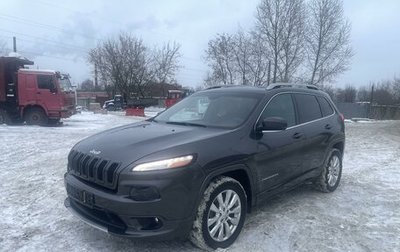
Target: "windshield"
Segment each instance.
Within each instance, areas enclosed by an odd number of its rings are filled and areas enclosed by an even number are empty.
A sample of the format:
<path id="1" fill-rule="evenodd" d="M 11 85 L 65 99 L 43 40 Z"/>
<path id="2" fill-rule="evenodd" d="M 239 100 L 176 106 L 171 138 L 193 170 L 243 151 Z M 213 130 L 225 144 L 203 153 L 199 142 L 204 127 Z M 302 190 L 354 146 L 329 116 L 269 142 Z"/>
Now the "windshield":
<path id="1" fill-rule="evenodd" d="M 233 94 L 200 93 L 197 95 L 193 95 L 183 100 L 179 103 L 154 118 L 155 121 L 173 124 L 178 124 L 190 126 L 215 127 L 228 128 L 236 128 L 245 122 L 258 103 L 260 98 L 253 95 Z"/>
<path id="2" fill-rule="evenodd" d="M 60 87 L 62 91 L 72 91 L 72 86 L 70 81 L 69 78 L 65 77 L 60 77 L 59 79 L 58 77 L 59 84 L 60 82 Z"/>

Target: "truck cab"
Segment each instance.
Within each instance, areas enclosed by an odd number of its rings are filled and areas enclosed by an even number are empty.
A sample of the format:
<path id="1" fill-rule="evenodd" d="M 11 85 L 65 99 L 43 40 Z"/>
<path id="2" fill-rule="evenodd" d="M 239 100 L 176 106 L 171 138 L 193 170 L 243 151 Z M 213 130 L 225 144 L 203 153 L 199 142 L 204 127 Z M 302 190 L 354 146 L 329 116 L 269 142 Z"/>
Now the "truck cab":
<path id="1" fill-rule="evenodd" d="M 13 57 L 0 57 L 0 124 L 2 117 L 5 122 L 15 123 L 26 121 L 27 124 L 42 125 L 59 122 L 61 118 L 67 118 L 75 113 L 75 97 L 73 89 L 69 79 L 69 75 L 60 73 L 53 70 L 40 70 L 23 68 L 24 66 L 33 64 L 33 62 Z"/>

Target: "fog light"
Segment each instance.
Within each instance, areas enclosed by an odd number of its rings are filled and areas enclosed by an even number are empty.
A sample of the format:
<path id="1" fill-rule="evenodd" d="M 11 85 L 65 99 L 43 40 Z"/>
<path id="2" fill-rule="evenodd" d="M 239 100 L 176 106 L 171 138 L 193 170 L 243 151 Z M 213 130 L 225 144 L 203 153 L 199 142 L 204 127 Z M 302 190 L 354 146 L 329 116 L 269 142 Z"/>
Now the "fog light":
<path id="1" fill-rule="evenodd" d="M 138 230 L 155 230 L 161 228 L 163 224 L 161 220 L 159 218 L 155 217 L 141 217 L 139 218 L 131 218 L 130 223 L 131 226 Z"/>

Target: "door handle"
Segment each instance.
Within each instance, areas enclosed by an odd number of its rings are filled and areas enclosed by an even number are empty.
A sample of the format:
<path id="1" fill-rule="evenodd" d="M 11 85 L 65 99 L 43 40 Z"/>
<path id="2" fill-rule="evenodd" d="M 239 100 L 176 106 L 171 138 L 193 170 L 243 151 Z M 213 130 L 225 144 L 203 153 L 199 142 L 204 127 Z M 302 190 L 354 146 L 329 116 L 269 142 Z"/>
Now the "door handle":
<path id="1" fill-rule="evenodd" d="M 292 137 L 295 139 L 299 139 L 303 137 L 303 134 L 301 133 L 296 132 L 298 133 L 294 133 Z"/>
<path id="2" fill-rule="evenodd" d="M 325 127 L 325 129 L 329 130 L 333 127 L 329 124 L 326 124 Z"/>

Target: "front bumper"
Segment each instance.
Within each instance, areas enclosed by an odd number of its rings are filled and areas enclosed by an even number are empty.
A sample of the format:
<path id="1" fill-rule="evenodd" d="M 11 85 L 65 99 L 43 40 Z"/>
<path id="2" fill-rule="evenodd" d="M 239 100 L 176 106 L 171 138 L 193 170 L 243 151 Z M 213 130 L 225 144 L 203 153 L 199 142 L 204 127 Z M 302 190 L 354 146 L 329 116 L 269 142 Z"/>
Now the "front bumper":
<path id="1" fill-rule="evenodd" d="M 197 197 L 199 190 L 194 188 L 201 188 L 192 180 L 197 180 L 193 173 L 184 173 L 154 178 L 154 176 L 150 176 L 151 179 L 143 178 L 135 181 L 129 180 L 120 181 L 117 191 L 104 189 L 81 180 L 72 175 L 67 173 L 65 176 L 65 183 L 68 195 L 64 203 L 66 208 L 85 222 L 90 225 L 105 232 L 116 235 L 137 238 L 144 238 L 162 240 L 181 238 L 186 238 L 192 227 L 193 219 L 193 212 L 197 203 Z M 160 199 L 144 200 L 134 200 L 129 197 L 129 188 L 137 185 L 142 186 L 146 184 L 154 185 L 157 189 L 160 195 Z"/>

